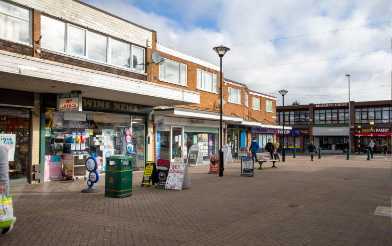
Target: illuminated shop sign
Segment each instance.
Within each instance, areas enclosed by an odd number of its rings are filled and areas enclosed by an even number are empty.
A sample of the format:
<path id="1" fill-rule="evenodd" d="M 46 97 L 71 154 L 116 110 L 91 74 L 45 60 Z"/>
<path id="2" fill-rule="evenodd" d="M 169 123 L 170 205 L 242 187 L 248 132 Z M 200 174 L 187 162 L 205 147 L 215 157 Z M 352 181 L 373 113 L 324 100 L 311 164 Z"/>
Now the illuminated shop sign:
<path id="1" fill-rule="evenodd" d="M 62 112 L 75 112 L 82 111 L 82 102 L 81 93 L 79 92 L 72 92 L 70 93 L 59 95 L 57 100 L 58 102 L 58 110 Z"/>

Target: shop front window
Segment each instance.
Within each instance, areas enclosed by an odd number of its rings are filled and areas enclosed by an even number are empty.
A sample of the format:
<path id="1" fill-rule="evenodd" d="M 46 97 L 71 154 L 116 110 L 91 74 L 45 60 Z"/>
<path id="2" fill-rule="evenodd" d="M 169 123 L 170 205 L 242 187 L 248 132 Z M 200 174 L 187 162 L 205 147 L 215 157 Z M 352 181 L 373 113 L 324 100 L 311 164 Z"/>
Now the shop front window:
<path id="1" fill-rule="evenodd" d="M 30 114 L 29 110 L 25 109 L 0 108 L 0 145 L 5 145 L 9 152 L 8 160 L 9 162 L 9 170 L 10 178 L 12 179 L 26 176 L 27 172 L 27 168 L 30 162 L 29 158 L 30 148 Z"/>
<path id="2" fill-rule="evenodd" d="M 207 132 L 200 129 L 199 131 L 185 129 L 185 140 L 187 152 L 187 157 L 192 146 L 196 145 L 198 147 L 198 151 L 199 159 L 200 159 L 204 162 L 209 162 L 209 158 L 213 155 L 217 154 L 218 152 L 218 146 L 219 142 L 218 133 L 217 131 L 212 131 L 212 130 Z"/>
<path id="3" fill-rule="evenodd" d="M 239 146 L 239 129 L 235 128 L 229 128 L 228 130 L 227 139 L 228 143 L 231 148 L 231 153 L 232 151 L 233 158 L 237 159 L 238 158 Z"/>
<path id="4" fill-rule="evenodd" d="M 87 157 L 92 156 L 96 158 L 100 171 L 104 171 L 109 157 L 113 155 L 125 155 L 135 157 L 134 169 L 144 168 L 145 156 L 145 132 L 144 117 L 125 114 L 114 114 L 98 112 L 59 112 L 52 110 L 48 110 L 45 114 L 46 122 L 46 130 L 45 135 L 46 139 L 45 176 L 46 180 L 66 178 L 76 176 L 84 176 L 85 173 L 84 162 Z M 58 163 L 62 163 L 63 167 Z"/>
<path id="5" fill-rule="evenodd" d="M 170 130 L 160 130 L 162 131 L 158 131 L 156 135 L 156 159 L 159 160 L 169 160 L 170 158 Z"/>

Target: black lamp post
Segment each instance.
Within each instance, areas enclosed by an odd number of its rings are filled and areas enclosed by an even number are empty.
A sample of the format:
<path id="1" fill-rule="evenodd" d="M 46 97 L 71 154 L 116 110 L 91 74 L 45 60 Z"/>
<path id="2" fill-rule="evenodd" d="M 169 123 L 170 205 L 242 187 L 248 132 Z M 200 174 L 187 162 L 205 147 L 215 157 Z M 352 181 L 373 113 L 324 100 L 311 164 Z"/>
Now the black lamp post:
<path id="1" fill-rule="evenodd" d="M 222 45 L 218 46 L 213 48 L 213 49 L 218 55 L 220 59 L 220 129 L 219 127 L 220 132 L 219 145 L 220 149 L 219 150 L 219 177 L 222 177 L 224 172 L 224 164 L 223 143 L 223 81 L 222 62 L 223 56 L 230 50 L 229 48 Z"/>
<path id="2" fill-rule="evenodd" d="M 284 109 L 285 103 L 285 95 L 289 92 L 285 89 L 283 89 L 279 91 L 279 95 L 280 94 L 282 95 L 282 99 L 283 115 L 282 139 L 282 162 L 285 162 L 285 113 Z"/>
<path id="3" fill-rule="evenodd" d="M 351 117 L 351 81 L 350 79 L 351 75 L 349 74 L 344 75 L 347 77 L 348 83 L 348 105 L 349 111 L 348 109 L 349 118 L 348 116 L 349 133 L 347 153 L 347 155 L 346 159 L 348 160 L 350 159 L 351 149 L 351 141 L 352 143 L 351 136 L 351 124 L 352 126 Z"/>

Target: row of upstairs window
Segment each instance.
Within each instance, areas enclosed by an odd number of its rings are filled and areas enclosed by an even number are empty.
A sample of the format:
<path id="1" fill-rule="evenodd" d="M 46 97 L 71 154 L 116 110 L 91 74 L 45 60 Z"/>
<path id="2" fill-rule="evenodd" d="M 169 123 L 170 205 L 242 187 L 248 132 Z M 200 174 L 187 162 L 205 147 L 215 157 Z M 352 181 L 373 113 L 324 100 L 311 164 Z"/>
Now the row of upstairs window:
<path id="1" fill-rule="evenodd" d="M 144 48 L 125 42 L 75 26 L 47 16 L 41 16 L 41 33 L 42 37 L 41 42 L 41 47 L 51 51 L 62 53 L 81 58 L 86 58 L 93 61 L 112 65 L 133 70 L 137 72 L 144 73 L 145 71 L 145 48 Z"/>
<path id="2" fill-rule="evenodd" d="M 41 47 L 44 49 L 65 54 L 98 62 L 132 70 L 136 72 L 145 73 L 145 48 L 141 47 L 125 42 L 78 27 L 53 18 L 42 15 L 41 18 Z M 27 45 L 32 45 L 32 15 L 30 10 L 26 8 L 0 0 L 0 38 Z"/>
<path id="3" fill-rule="evenodd" d="M 228 90 L 228 102 L 230 103 L 237 104 L 241 104 L 241 89 L 237 88 L 229 87 Z M 252 99 L 252 109 L 258 111 L 260 111 L 261 107 L 260 102 L 260 98 L 258 97 L 253 96 Z M 271 113 L 273 112 L 273 102 L 270 100 L 266 100 L 266 112 Z M 249 108 L 249 97 L 247 93 L 245 93 L 244 96 L 244 105 Z"/>

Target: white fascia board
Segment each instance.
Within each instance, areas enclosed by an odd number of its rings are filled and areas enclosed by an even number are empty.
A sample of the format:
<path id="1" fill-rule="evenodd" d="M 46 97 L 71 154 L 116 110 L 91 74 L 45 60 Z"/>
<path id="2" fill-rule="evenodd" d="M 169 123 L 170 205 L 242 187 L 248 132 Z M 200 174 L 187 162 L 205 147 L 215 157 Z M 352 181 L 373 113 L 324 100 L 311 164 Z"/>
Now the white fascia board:
<path id="1" fill-rule="evenodd" d="M 178 101 L 186 103 L 200 104 L 200 94 L 192 91 L 155 84 L 151 82 L 131 78 L 98 71 L 60 63 L 3 51 L 0 51 L 0 72 L 13 73 L 38 78 L 52 80 L 77 85 L 88 86 L 110 90 L 160 98 Z"/>
<path id="2" fill-rule="evenodd" d="M 209 68 L 216 71 L 219 71 L 220 69 L 219 67 L 206 61 L 204 61 L 200 59 L 180 52 L 169 48 L 157 43 L 157 50 L 162 52 L 190 62 L 200 65 L 204 67 Z"/>
<path id="3" fill-rule="evenodd" d="M 252 95 L 253 95 L 265 98 L 276 101 L 278 99 L 275 97 L 263 94 L 250 91 L 249 93 Z"/>
<path id="4" fill-rule="evenodd" d="M 206 119 L 219 120 L 221 115 L 209 113 L 204 112 L 192 111 L 178 109 L 174 109 L 174 115 L 179 116 L 190 117 Z M 223 120 L 226 121 L 241 122 L 242 120 L 242 119 L 237 117 L 223 116 Z"/>
<path id="5" fill-rule="evenodd" d="M 251 126 L 260 127 L 263 125 L 261 123 L 248 121 L 242 121 L 241 124 L 244 125 Z"/>

